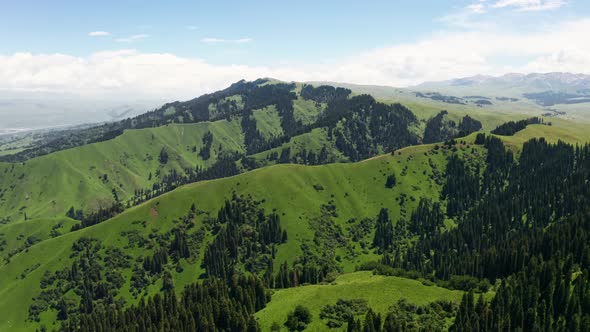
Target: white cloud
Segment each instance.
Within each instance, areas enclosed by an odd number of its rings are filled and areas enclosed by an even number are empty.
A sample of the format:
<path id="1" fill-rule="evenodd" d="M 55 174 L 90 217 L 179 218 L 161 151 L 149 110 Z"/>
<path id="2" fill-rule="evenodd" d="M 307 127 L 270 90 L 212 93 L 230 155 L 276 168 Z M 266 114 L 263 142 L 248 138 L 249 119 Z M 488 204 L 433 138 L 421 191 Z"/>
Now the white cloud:
<path id="1" fill-rule="evenodd" d="M 486 12 L 486 7 L 484 3 L 480 2 L 479 3 L 475 3 L 467 6 L 466 9 L 471 13 L 478 14 L 482 14 Z"/>
<path id="2" fill-rule="evenodd" d="M 534 11 L 549 10 L 556 9 L 563 6 L 563 5 L 567 4 L 567 0 L 499 0 L 492 5 L 493 8 L 502 8 L 511 7 L 515 8 L 520 11 Z"/>
<path id="3" fill-rule="evenodd" d="M 202 37 L 201 42 L 211 44 L 229 43 L 240 44 L 248 43 L 252 41 L 252 39 L 250 38 L 229 39 L 206 37 L 208 38 L 203 38 Z"/>
<path id="4" fill-rule="evenodd" d="M 506 10 L 512 10 L 518 12 L 531 12 L 557 9 L 567 4 L 569 0 L 473 0 L 472 3 L 443 16 L 438 20 L 450 26 L 471 29 L 477 29 L 486 28 L 494 25 L 493 20 L 483 20 L 482 17 L 486 13 L 488 16 L 500 14 Z"/>
<path id="5" fill-rule="evenodd" d="M 142 53 L 132 50 L 100 52 L 87 57 L 80 57 L 62 54 L 38 54 L 22 53 L 0 56 L 0 91 L 37 91 L 67 93 L 89 96 L 120 99 L 150 97 L 170 100 L 185 99 L 223 88 L 240 79 L 252 80 L 261 77 L 273 77 L 288 81 L 327 80 L 363 84 L 406 86 L 426 81 L 439 80 L 479 74 L 503 74 L 509 72 L 534 72 L 567 71 L 590 74 L 590 44 L 581 42 L 587 39 L 587 33 L 590 29 L 590 18 L 554 25 L 531 33 L 513 33 L 492 31 L 450 32 L 441 32 L 413 43 L 400 44 L 372 50 L 328 63 L 318 64 L 282 64 L 274 66 L 215 65 L 198 58 L 188 58 L 166 53 Z M 510 67 L 495 63 L 494 57 L 506 58 L 511 56 L 520 59 L 531 59 L 524 64 Z"/>
<path id="6" fill-rule="evenodd" d="M 200 28 L 197 26 L 193 25 L 190 25 L 186 26 L 186 29 L 189 30 L 197 30 Z"/>
<path id="7" fill-rule="evenodd" d="M 133 35 L 128 37 L 115 39 L 115 41 L 120 42 L 128 43 L 141 40 L 149 37 L 149 35 L 147 34 L 136 34 L 138 35 Z"/>
<path id="8" fill-rule="evenodd" d="M 95 37 L 106 36 L 110 36 L 111 34 L 109 32 L 103 31 L 93 31 L 88 33 L 88 36 Z"/>
<path id="9" fill-rule="evenodd" d="M 524 70 L 528 72 L 547 72 L 556 71 L 556 68 L 559 68 L 559 71 L 568 72 L 583 72 L 582 68 L 590 68 L 590 50 L 572 49 L 563 49 L 544 56 L 542 56 L 527 64 Z M 588 74 L 588 69 L 584 71 Z"/>

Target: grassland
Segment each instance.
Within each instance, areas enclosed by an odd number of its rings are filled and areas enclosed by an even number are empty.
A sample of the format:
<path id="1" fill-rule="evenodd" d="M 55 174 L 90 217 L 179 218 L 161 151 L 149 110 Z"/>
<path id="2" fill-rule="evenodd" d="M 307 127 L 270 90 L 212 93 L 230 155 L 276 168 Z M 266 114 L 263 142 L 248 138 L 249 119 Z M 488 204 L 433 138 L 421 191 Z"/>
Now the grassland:
<path id="1" fill-rule="evenodd" d="M 18 253 L 37 243 L 62 234 L 69 232 L 71 227 L 76 221 L 65 217 L 52 219 L 42 218 L 31 220 L 16 222 L 0 225 L 0 243 L 2 243 L 0 253 L 2 260 L 0 260 L 0 266 L 4 265 L 9 259 L 9 257 Z"/>
<path id="2" fill-rule="evenodd" d="M 293 101 L 294 112 L 294 116 L 296 121 L 301 121 L 305 125 L 310 124 L 315 122 L 320 114 L 324 111 L 327 105 L 322 103 L 317 104 L 313 101 L 304 99 L 300 97 Z"/>
<path id="3" fill-rule="evenodd" d="M 310 310 L 313 320 L 306 330 L 313 331 L 321 331 L 327 329 L 325 322 L 320 319 L 319 314 L 322 307 L 329 304 L 335 304 L 338 299 L 367 299 L 368 306 L 377 312 L 383 315 L 387 312 L 388 308 L 399 300 L 404 299 L 413 304 L 422 305 L 439 300 L 459 302 L 463 292 L 450 290 L 434 286 L 425 286 L 419 281 L 403 278 L 374 275 L 370 272 L 364 271 L 346 274 L 339 277 L 332 284 L 322 285 L 312 285 L 275 291 L 269 304 L 262 310 L 255 314 L 263 331 L 269 331 L 271 326 L 275 322 L 282 326 L 286 320 L 288 314 L 297 304 L 303 304 Z"/>
<path id="4" fill-rule="evenodd" d="M 280 116 L 277 111 L 275 105 L 271 105 L 263 109 L 253 111 L 253 116 L 256 121 L 257 128 L 263 136 L 266 139 L 279 136 L 283 134 Z"/>

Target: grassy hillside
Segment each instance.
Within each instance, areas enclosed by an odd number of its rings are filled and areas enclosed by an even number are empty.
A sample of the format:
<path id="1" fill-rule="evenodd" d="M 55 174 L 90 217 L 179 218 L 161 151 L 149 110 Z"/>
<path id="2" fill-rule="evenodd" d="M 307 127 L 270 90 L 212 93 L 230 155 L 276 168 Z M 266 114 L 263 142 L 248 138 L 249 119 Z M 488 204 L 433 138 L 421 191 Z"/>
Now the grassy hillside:
<path id="1" fill-rule="evenodd" d="M 205 167 L 214 163 L 220 146 L 227 152 L 234 151 L 243 152 L 243 139 L 238 121 L 222 121 L 198 123 L 199 124 L 171 125 L 154 128 L 127 131 L 115 139 L 62 151 L 32 159 L 23 163 L 0 163 L 0 215 L 11 220 L 23 220 L 26 212 L 27 218 L 34 218 L 63 216 L 71 206 L 85 210 L 94 210 L 113 201 L 112 189 L 116 190 L 120 199 L 132 197 L 135 189 L 151 187 L 152 183 L 158 182 L 158 173 L 163 175 L 173 169 L 180 171 L 187 167 L 193 168 L 197 165 Z M 213 135 L 212 158 L 206 161 L 197 155 L 202 145 L 202 137 L 209 130 Z M 158 159 L 159 153 L 163 148 L 170 154 L 169 161 L 166 165 L 161 165 Z"/>
<path id="2" fill-rule="evenodd" d="M 314 235 L 310 225 L 320 214 L 322 204 L 333 203 L 339 216 L 333 218 L 334 223 L 342 228 L 345 235 L 347 222 L 352 218 L 374 217 L 382 206 L 389 208 L 394 221 L 413 210 L 419 197 L 437 199 L 441 187 L 432 177 L 434 173 L 444 170 L 445 154 L 441 151 L 434 154 L 431 146 L 419 146 L 400 150 L 395 156 L 386 155 L 359 163 L 318 166 L 280 165 L 257 170 L 234 177 L 202 182 L 185 186 L 128 210 L 110 220 L 94 226 L 43 241 L 14 256 L 10 264 L 0 267 L 0 311 L 6 313 L 0 323 L 0 329 L 28 330 L 37 325 L 26 321 L 28 308 L 32 300 L 40 291 L 39 284 L 44 272 L 60 270 L 70 262 L 69 255 L 73 242 L 82 237 L 92 237 L 101 240 L 104 248 L 111 246 L 123 248 L 129 245 L 129 239 L 125 232 L 133 231 L 146 240 L 151 233 L 162 234 L 171 229 L 186 212 L 193 203 L 204 212 L 196 218 L 195 229 L 201 226 L 209 213 L 215 214 L 232 192 L 251 195 L 258 200 L 264 200 L 263 206 L 268 210 L 276 209 L 281 217 L 281 222 L 289 235 L 289 241 L 279 246 L 275 263 L 279 264 L 285 260 L 290 262 L 301 254 L 301 244 L 310 242 Z M 338 247 L 337 254 L 342 257 L 341 266 L 344 272 L 352 272 L 355 265 L 375 257 L 371 250 L 365 252 L 355 243 L 348 242 L 352 247 Z M 199 264 L 183 261 L 184 272 L 173 272 L 177 290 L 196 279 L 203 271 Z M 120 295 L 129 303 L 135 302 L 129 290 L 130 270 L 124 270 L 126 281 Z M 398 185 L 393 189 L 387 189 L 384 185 L 386 176 L 392 172 L 398 175 Z M 146 249 L 131 247 L 124 250 L 134 257 L 145 255 Z M 41 315 L 41 322 L 48 324 L 54 319 L 55 311 L 50 311 Z M 160 280 L 148 288 L 148 293 L 157 292 Z M 399 197 L 404 193 L 408 196 L 404 205 L 400 206 Z"/>
<path id="3" fill-rule="evenodd" d="M 256 121 L 257 128 L 265 138 L 277 137 L 283 134 L 280 122 L 281 121 L 280 116 L 277 111 L 275 106 L 271 105 L 263 109 L 253 111 L 253 116 Z"/>
<path id="4" fill-rule="evenodd" d="M 590 132 L 588 129 L 588 124 L 583 123 L 557 119 L 550 119 L 545 121 L 551 121 L 551 126 L 545 125 L 530 125 L 522 131 L 518 132 L 513 136 L 505 136 L 501 138 L 507 143 L 518 146 L 531 139 L 534 138 L 544 137 L 547 141 L 555 143 L 560 140 L 570 144 L 582 144 L 590 142 Z"/>
<path id="5" fill-rule="evenodd" d="M 319 331 L 327 329 L 325 320 L 320 319 L 320 311 L 325 305 L 334 304 L 340 299 L 365 299 L 369 307 L 384 316 L 390 306 L 402 299 L 416 305 L 422 305 L 439 300 L 452 301 L 459 304 L 463 292 L 450 290 L 434 286 L 425 286 L 420 281 L 396 277 L 390 277 L 375 275 L 371 272 L 363 271 L 340 276 L 332 284 L 322 285 L 312 285 L 275 291 L 268 306 L 256 314 L 258 320 L 263 331 L 269 331 L 275 322 L 282 326 L 287 319 L 287 315 L 297 304 L 303 304 L 310 310 L 313 320 L 306 330 L 313 331 Z M 283 326 L 284 331 L 288 330 Z"/>
<path id="6" fill-rule="evenodd" d="M 0 255 L 2 259 L 0 265 L 4 265 L 9 262 L 11 257 L 42 241 L 61 235 L 70 231 L 71 226 L 76 222 L 68 218 L 63 217 L 53 219 L 43 218 L 0 225 Z"/>

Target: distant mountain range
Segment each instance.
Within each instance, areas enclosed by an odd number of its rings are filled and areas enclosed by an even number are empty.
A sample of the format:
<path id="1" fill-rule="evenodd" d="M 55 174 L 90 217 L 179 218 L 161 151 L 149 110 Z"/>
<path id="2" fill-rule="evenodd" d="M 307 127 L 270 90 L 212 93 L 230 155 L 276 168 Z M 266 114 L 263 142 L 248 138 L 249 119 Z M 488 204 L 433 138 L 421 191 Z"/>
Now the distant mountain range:
<path id="1" fill-rule="evenodd" d="M 411 88 L 418 97 L 428 98 L 450 103 L 468 104 L 469 100 L 475 98 L 479 101 L 490 99 L 513 102 L 523 100 L 530 105 L 534 104 L 549 112 L 542 114 L 560 115 L 571 114 L 571 112 L 577 112 L 579 116 L 585 117 L 590 104 L 590 75 L 558 72 L 552 73 L 539 73 L 523 74 L 513 73 L 497 76 L 479 75 L 436 82 L 426 82 Z M 567 105 L 575 105 L 573 108 Z"/>
<path id="2" fill-rule="evenodd" d="M 497 76 L 479 75 L 436 82 L 426 82 L 416 86 L 413 88 L 434 90 L 458 88 L 459 89 L 473 89 L 493 91 L 504 90 L 523 91 L 527 92 L 558 91 L 567 92 L 586 93 L 590 92 L 590 75 L 558 72 L 552 73 L 537 73 L 525 74 L 513 73 Z"/>

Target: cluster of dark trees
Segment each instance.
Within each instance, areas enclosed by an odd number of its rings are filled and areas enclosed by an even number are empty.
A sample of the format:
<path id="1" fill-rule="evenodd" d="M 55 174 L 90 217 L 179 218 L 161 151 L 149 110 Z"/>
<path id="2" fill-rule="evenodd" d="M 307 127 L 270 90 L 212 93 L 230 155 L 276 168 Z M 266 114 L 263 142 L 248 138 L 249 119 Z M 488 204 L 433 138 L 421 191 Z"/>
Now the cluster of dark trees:
<path id="1" fill-rule="evenodd" d="M 132 269 L 130 284 L 131 293 L 136 296 L 147 290 L 148 286 L 161 279 L 163 292 L 175 288 L 170 270 L 175 267 L 177 272 L 182 271 L 179 260 L 184 259 L 193 264 L 198 258 L 201 244 L 206 234 L 205 226 L 195 227 L 194 219 L 197 212 L 194 204 L 187 213 L 169 232 L 158 234 L 153 232 L 148 240 L 137 233 L 121 233 L 121 236 L 129 236 L 129 248 L 138 247 L 146 254 L 137 258 L 133 264 L 131 257 L 119 248 L 113 247 L 104 247 L 98 239 L 82 237 L 73 244 L 71 256 L 73 260 L 70 266 L 52 273 L 46 272 L 41 281 L 41 293 L 29 308 L 29 319 L 38 321 L 40 313 L 50 309 L 58 310 L 58 320 L 78 323 L 81 315 L 104 311 L 107 306 L 118 310 L 124 307 L 125 301 L 116 297 L 125 282 L 123 270 Z M 76 297 L 66 296 L 72 289 Z"/>
<path id="2" fill-rule="evenodd" d="M 207 275 L 229 280 L 235 275 L 235 267 L 239 264 L 243 264 L 249 272 L 255 273 L 266 272 L 267 285 L 272 278 L 272 262 L 275 252 L 275 245 L 281 244 L 287 240 L 287 233 L 281 228 L 279 216 L 274 212 L 267 216 L 257 202 L 250 197 L 239 197 L 234 194 L 231 201 L 226 201 L 224 206 L 219 210 L 214 229 L 216 237 L 206 248 L 202 264 L 206 269 Z"/>
<path id="3" fill-rule="evenodd" d="M 169 159 L 169 155 L 166 149 L 164 148 L 162 148 L 159 154 L 158 159 L 159 163 L 163 165 L 167 164 Z"/>
<path id="4" fill-rule="evenodd" d="M 327 104 L 332 102 L 335 100 L 341 100 L 349 98 L 347 97 L 353 92 L 349 89 L 338 87 L 328 86 L 324 85 L 316 87 L 311 85 L 305 84 L 301 91 L 301 97 L 307 100 L 312 100 L 318 103 L 325 103 Z"/>
<path id="5" fill-rule="evenodd" d="M 412 213 L 408 222 L 400 219 L 394 228 L 387 209 L 382 208 L 376 218 L 375 227 L 375 231 L 372 244 L 381 253 L 389 254 L 397 248 L 396 243 L 410 236 L 418 235 L 419 237 L 439 231 L 444 225 L 444 215 L 441 209 L 440 203 L 421 198 L 417 207 Z"/>
<path id="6" fill-rule="evenodd" d="M 475 304 L 473 292 L 465 294 L 454 322 L 451 331 L 491 331 L 508 330 L 537 331 L 590 331 L 590 302 L 588 294 L 590 283 L 587 270 L 581 273 L 576 268 L 571 258 L 564 261 L 556 258 L 545 261 L 541 258 L 537 258 L 518 273 L 502 281 L 493 300 L 488 303 L 481 295 Z"/>
<path id="7" fill-rule="evenodd" d="M 199 152 L 199 157 L 200 155 L 203 160 L 207 160 L 210 158 L 211 154 L 211 148 L 213 140 L 213 136 L 211 132 L 209 130 L 203 137 L 202 141 L 203 145 L 203 146 Z"/>
<path id="8" fill-rule="evenodd" d="M 449 217 L 456 217 L 460 212 L 468 210 L 480 197 L 480 172 L 479 167 L 473 170 L 468 167 L 463 159 L 454 154 L 448 158 L 445 175 L 446 181 L 442 190 L 442 198 L 447 200 L 446 212 Z"/>
<path id="9" fill-rule="evenodd" d="M 543 124 L 543 120 L 537 117 L 533 117 L 528 119 L 516 121 L 510 121 L 502 124 L 496 127 L 491 133 L 499 135 L 508 136 L 512 136 L 516 133 L 524 129 L 531 124 Z"/>
<path id="10" fill-rule="evenodd" d="M 292 152 L 290 147 L 281 148 L 280 152 L 274 151 L 269 153 L 266 158 L 268 161 L 272 161 L 278 163 L 291 163 L 309 165 L 319 165 L 329 163 L 334 161 L 334 157 L 330 153 L 327 147 L 323 146 L 318 153 L 312 150 L 308 150 L 304 148 L 298 151 Z"/>
<path id="11" fill-rule="evenodd" d="M 97 210 L 87 214 L 84 214 L 82 210 L 75 210 L 72 206 L 65 215 L 73 219 L 80 220 L 80 223 L 74 224 L 71 229 L 71 231 L 74 231 L 100 223 L 113 217 L 123 211 L 124 207 L 120 202 L 116 201 L 114 203 L 108 206 L 104 207 L 100 206 Z"/>
<path id="12" fill-rule="evenodd" d="M 269 286 L 272 288 L 284 288 L 297 287 L 304 284 L 317 284 L 323 281 L 331 270 L 331 268 L 325 265 L 320 265 L 311 263 L 307 264 L 296 264 L 290 269 L 286 260 L 281 266 L 279 270 L 276 274 L 273 280 L 271 280 Z M 273 273 L 272 268 L 270 265 L 269 268 L 268 273 Z"/>
<path id="13" fill-rule="evenodd" d="M 468 135 L 471 133 L 481 130 L 482 126 L 481 122 L 480 121 L 473 118 L 468 115 L 465 115 L 461 120 L 458 127 L 459 132 L 458 137 L 463 137 Z"/>
<path id="14" fill-rule="evenodd" d="M 165 266 L 168 262 L 168 254 L 166 249 L 162 248 L 156 251 L 152 256 L 148 255 L 144 257 L 143 262 L 143 266 L 144 270 L 149 272 L 153 274 L 157 274 L 163 272 Z M 183 248 L 186 253 L 188 251 L 188 247 L 185 243 L 183 247 L 176 244 L 179 247 Z M 175 239 L 178 243 L 178 234 Z M 182 257 L 188 257 L 186 254 Z"/>
<path id="15" fill-rule="evenodd" d="M 389 217 L 388 209 L 382 208 L 379 213 L 377 217 L 373 242 L 373 246 L 378 248 L 382 251 L 386 251 L 390 249 L 393 245 L 394 241 L 394 232 L 392 223 Z"/>
<path id="16" fill-rule="evenodd" d="M 400 104 L 387 105 L 376 101 L 371 95 L 361 95 L 346 99 L 336 99 L 329 103 L 325 111 L 317 122 L 317 126 L 326 127 L 329 131 L 329 138 L 334 140 L 336 148 L 352 161 L 358 161 L 375 155 L 382 151 L 391 151 L 406 146 L 418 143 L 418 138 L 411 130 L 411 125 L 416 124 L 417 120 L 414 114 L 408 109 Z"/>
<path id="17" fill-rule="evenodd" d="M 338 328 L 348 321 L 352 319 L 356 316 L 364 315 L 369 310 L 366 299 L 352 299 L 348 300 L 344 299 L 340 299 L 334 304 L 328 304 L 321 308 L 320 315 L 319 315 L 322 320 L 327 320 L 326 325 L 331 328 Z"/>
<path id="18" fill-rule="evenodd" d="M 432 302 L 422 306 L 418 306 L 410 303 L 404 299 L 400 299 L 397 303 L 393 304 L 385 315 L 383 316 L 369 308 L 364 315 L 364 322 L 351 315 L 347 316 L 347 332 L 364 332 L 368 331 L 375 332 L 408 332 L 431 331 L 441 331 L 445 330 L 445 319 L 453 316 L 456 310 L 456 306 L 452 302 L 440 301 Z"/>
<path id="19" fill-rule="evenodd" d="M 436 232 L 438 230 L 444 225 L 444 215 L 438 202 L 434 202 L 434 203 L 427 199 L 421 198 L 418 205 L 411 215 L 408 229 L 411 232 L 419 236 Z"/>
<path id="20" fill-rule="evenodd" d="M 327 148 L 324 145 L 320 150 L 320 151 L 316 153 L 312 150 L 307 150 L 304 148 L 296 153 L 291 157 L 289 158 L 289 162 L 293 163 L 309 165 L 319 165 L 328 163 L 333 162 L 333 160 L 329 153 Z"/>
<path id="21" fill-rule="evenodd" d="M 454 121 L 447 118 L 448 112 L 443 110 L 427 121 L 423 139 L 423 143 L 427 144 L 432 143 L 446 141 L 454 138 L 466 136 L 481 129 L 482 125 L 480 121 L 474 119 L 467 115 L 463 117 L 458 126 Z"/>
<path id="22" fill-rule="evenodd" d="M 288 314 L 287 320 L 284 325 L 288 328 L 289 331 L 301 331 L 305 330 L 307 326 L 312 320 L 312 316 L 309 310 L 305 307 L 301 305 L 297 305 L 293 311 Z"/>
<path id="23" fill-rule="evenodd" d="M 518 162 L 498 138 L 480 135 L 475 139 L 487 148 L 486 168 L 481 176 L 455 157 L 450 158 L 446 172 L 447 181 L 443 192 L 450 214 L 456 216 L 457 227 L 444 232 L 436 228 L 422 229 L 420 238 L 409 248 L 395 248 L 397 252 L 382 261 L 390 266 L 417 271 L 423 275 L 446 281 L 460 274 L 494 282 L 497 278 L 504 280 L 492 302 L 475 306 L 472 299 L 465 299 L 455 324 L 455 330 L 579 330 L 590 321 L 590 298 L 587 293 L 590 264 L 590 223 L 590 213 L 587 209 L 590 203 L 590 188 L 587 184 L 590 174 L 590 146 L 573 146 L 563 143 L 551 144 L 542 139 L 534 139 L 524 144 Z"/>
<path id="24" fill-rule="evenodd" d="M 161 277 L 163 295 L 158 294 L 146 300 L 142 298 L 139 304 L 125 308 L 123 303 L 112 300 L 124 281 L 119 271 L 123 265 L 114 257 L 104 258 L 105 264 L 101 264 L 104 255 L 99 241 L 91 239 L 85 239 L 75 243 L 73 250 L 81 258 L 70 267 L 45 277 L 42 287 L 48 289 L 39 297 L 47 302 L 36 301 L 31 307 L 31 317 L 35 318 L 49 307 L 57 309 L 62 322 L 61 330 L 68 331 L 136 331 L 159 330 L 198 331 L 258 331 L 259 327 L 252 315 L 265 306 L 269 298 L 266 289 L 275 282 L 272 268 L 275 246 L 287 240 L 287 234 L 281 227 L 279 217 L 277 213 L 266 214 L 258 202 L 249 197 L 240 197 L 234 194 L 220 209 L 216 218 L 207 221 L 207 227 L 216 237 L 207 247 L 202 262 L 207 272 L 207 280 L 186 286 L 180 298 L 176 298 L 172 278 L 169 272 L 171 257 L 179 270 L 178 260 L 191 258 L 200 251 L 198 246 L 206 234 L 200 231 L 188 233 L 194 226 L 194 219 L 198 209 L 193 205 L 189 211 L 174 228 L 165 234 L 152 236 L 158 245 L 151 254 L 144 256 L 134 268 L 131 280 L 132 287 L 141 290 Z M 68 289 L 62 286 L 71 283 L 81 288 L 79 307 L 69 302 L 62 310 L 57 299 L 62 297 Z M 111 272 L 119 274 L 114 277 L 107 275 L 106 280 L 116 280 L 118 285 L 104 284 L 102 274 Z M 246 267 L 247 274 L 241 273 L 237 265 Z M 127 258 L 122 261 L 128 269 L 131 261 Z M 91 275 L 75 273 L 79 269 Z"/>
<path id="25" fill-rule="evenodd" d="M 395 174 L 391 174 L 387 176 L 385 186 L 386 188 L 390 189 L 394 188 L 397 182 L 397 180 Z"/>
<path id="26" fill-rule="evenodd" d="M 449 138 L 455 137 L 456 131 L 456 124 L 454 121 L 446 119 L 446 115 L 448 115 L 447 111 L 443 110 L 433 117 L 428 120 L 426 124 L 423 140 L 423 143 L 427 144 L 432 143 L 444 141 Z"/>
<path id="27" fill-rule="evenodd" d="M 155 295 L 147 300 L 141 299 L 139 304 L 123 309 L 110 306 L 103 307 L 90 313 L 80 315 L 78 319 L 65 321 L 59 328 L 63 331 L 119 331 L 123 332 L 164 331 L 208 332 L 221 331 L 243 331 L 252 332 L 261 331 L 254 317 L 255 312 L 264 308 L 268 299 L 263 283 L 255 277 L 237 276 L 229 282 L 215 278 L 209 278 L 202 282 L 191 284 L 184 288 L 180 298 L 176 297 L 174 290 Z"/>
<path id="28" fill-rule="evenodd" d="M 481 190 L 482 199 L 460 217 L 458 227 L 444 234 L 435 235 L 420 245 L 422 251 L 441 248 L 452 250 L 456 247 L 461 247 L 455 255 L 437 255 L 429 262 L 441 277 L 451 274 L 469 274 L 488 278 L 492 280 L 518 271 L 519 262 L 525 263 L 534 256 L 548 249 L 533 242 L 538 236 L 540 241 L 558 229 L 562 222 L 585 212 L 585 208 L 590 198 L 585 180 L 589 171 L 588 162 L 590 158 L 588 147 L 575 147 L 563 143 L 549 144 L 542 139 L 536 139 L 525 143 L 518 163 L 506 157 L 509 153 L 492 154 L 493 149 L 488 148 L 488 165 L 484 172 Z M 488 138 L 485 143 L 490 146 L 503 144 L 498 139 Z M 571 240 L 557 244 L 561 245 L 572 244 Z M 523 250 L 525 243 L 531 248 Z M 473 264 L 476 255 L 478 264 Z M 478 253 L 472 252 L 477 247 Z M 463 242 L 469 245 L 464 247 Z"/>
<path id="29" fill-rule="evenodd" d="M 81 221 L 84 217 L 83 212 L 81 209 L 76 209 L 72 206 L 66 213 L 66 216 L 72 219 L 79 220 Z"/>
<path id="30" fill-rule="evenodd" d="M 130 266 L 130 257 L 117 248 L 109 248 L 105 250 L 100 242 L 96 239 L 82 237 L 72 244 L 72 254 L 73 260 L 70 266 L 53 273 L 47 271 L 41 279 L 41 294 L 36 297 L 29 308 L 29 319 L 38 321 L 40 314 L 50 308 L 56 310 L 58 320 L 74 319 L 84 313 L 92 313 L 96 307 L 112 306 L 120 309 L 124 304 L 115 298 L 120 288 L 125 282 L 120 270 Z M 64 295 L 72 289 L 79 297 L 79 301 L 73 301 Z"/>
<path id="31" fill-rule="evenodd" d="M 263 136 L 257 128 L 256 120 L 254 118 L 252 114 L 252 110 L 244 111 L 241 121 L 241 125 L 244 136 L 244 143 L 246 147 L 248 154 L 252 154 L 259 150 L 263 147 L 266 147 L 266 142 Z"/>

